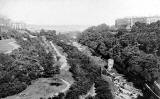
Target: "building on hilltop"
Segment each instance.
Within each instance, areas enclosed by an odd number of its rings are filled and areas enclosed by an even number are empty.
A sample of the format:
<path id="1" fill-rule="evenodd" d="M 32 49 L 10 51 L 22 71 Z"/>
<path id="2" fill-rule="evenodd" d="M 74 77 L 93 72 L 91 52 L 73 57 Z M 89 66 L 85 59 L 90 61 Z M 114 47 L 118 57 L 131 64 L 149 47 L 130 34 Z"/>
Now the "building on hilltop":
<path id="1" fill-rule="evenodd" d="M 126 29 L 130 30 L 133 25 L 137 22 L 149 24 L 153 22 L 158 22 L 156 21 L 160 20 L 160 16 L 155 16 L 151 17 L 138 17 L 124 18 L 115 20 L 115 27 L 118 29 Z"/>
<path id="2" fill-rule="evenodd" d="M 6 17 L 0 16 L 0 32 L 7 32 L 9 28 L 10 29 L 21 30 L 26 28 L 26 24 L 22 22 L 14 22 L 9 19 Z"/>
<path id="3" fill-rule="evenodd" d="M 12 23 L 10 24 L 11 28 L 12 28 L 16 30 L 21 30 L 26 28 L 26 24 L 21 22 L 22 23 L 18 22 L 20 23 L 16 22 L 18 23 Z"/>

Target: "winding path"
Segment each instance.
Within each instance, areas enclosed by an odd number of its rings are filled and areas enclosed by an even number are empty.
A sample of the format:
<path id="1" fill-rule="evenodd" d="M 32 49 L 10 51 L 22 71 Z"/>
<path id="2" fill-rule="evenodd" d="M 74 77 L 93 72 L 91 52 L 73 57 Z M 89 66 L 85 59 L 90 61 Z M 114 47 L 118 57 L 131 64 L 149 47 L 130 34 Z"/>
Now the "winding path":
<path id="1" fill-rule="evenodd" d="M 57 56 L 58 56 L 61 58 L 59 59 L 60 63 L 62 63 L 60 69 L 63 69 L 68 70 L 68 65 L 67 61 L 66 56 L 61 54 L 60 52 L 52 42 L 51 40 L 50 43 L 52 47 L 53 47 L 57 54 Z"/>
<path id="2" fill-rule="evenodd" d="M 50 43 L 53 48 L 57 54 L 58 57 L 59 55 L 60 59 L 59 60 L 61 64 L 60 70 L 63 70 L 68 71 L 69 67 L 69 65 L 68 65 L 66 56 L 61 54 L 59 50 L 57 48 L 52 42 L 51 40 Z M 70 87 L 71 85 L 72 84 L 63 79 L 60 79 L 68 86 L 66 88 L 61 91 L 62 92 L 66 92 Z"/>
<path id="3" fill-rule="evenodd" d="M 66 88 L 61 91 L 62 92 L 64 93 L 65 92 L 70 88 L 71 84 L 63 79 L 60 79 L 68 86 Z"/>

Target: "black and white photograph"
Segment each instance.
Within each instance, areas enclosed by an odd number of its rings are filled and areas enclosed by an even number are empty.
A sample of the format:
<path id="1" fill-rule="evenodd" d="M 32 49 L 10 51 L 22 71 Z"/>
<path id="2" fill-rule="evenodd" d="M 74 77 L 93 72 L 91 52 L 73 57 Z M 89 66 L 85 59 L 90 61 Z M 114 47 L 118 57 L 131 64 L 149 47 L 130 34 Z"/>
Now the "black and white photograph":
<path id="1" fill-rule="evenodd" d="M 160 0 L 0 0 L 0 99 L 160 99 Z"/>

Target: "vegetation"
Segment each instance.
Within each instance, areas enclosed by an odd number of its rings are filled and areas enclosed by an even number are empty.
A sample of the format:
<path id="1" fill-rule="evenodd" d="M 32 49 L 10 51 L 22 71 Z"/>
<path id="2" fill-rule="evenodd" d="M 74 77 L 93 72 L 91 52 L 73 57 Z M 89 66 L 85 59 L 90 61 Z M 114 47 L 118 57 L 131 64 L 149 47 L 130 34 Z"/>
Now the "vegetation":
<path id="1" fill-rule="evenodd" d="M 45 48 L 42 43 L 43 43 L 40 38 L 41 37 L 31 38 L 29 37 L 28 32 L 24 34 L 22 34 L 17 31 L 12 32 L 12 36 L 10 35 L 11 33 L 8 33 L 7 36 L 8 38 L 12 38 L 16 39 L 18 44 L 21 46 L 20 48 L 15 50 L 11 53 L 10 54 L 6 54 L 0 53 L 0 98 L 4 98 L 4 97 L 12 95 L 17 94 L 25 89 L 26 89 L 27 86 L 31 84 L 31 81 L 36 79 L 40 77 L 51 77 L 60 72 L 58 66 L 53 66 L 55 63 L 53 56 L 54 54 L 51 52 L 47 53 Z M 27 38 L 27 40 L 23 40 L 23 38 Z M 54 39 L 51 37 L 47 39 Z"/>
<path id="2" fill-rule="evenodd" d="M 113 99 L 109 84 L 101 77 L 101 70 L 99 66 L 88 56 L 81 52 L 75 47 L 66 44 L 65 42 L 69 42 L 70 38 L 65 35 L 61 35 L 57 36 L 55 31 L 47 31 L 41 30 L 40 33 L 36 34 L 26 30 L 26 33 L 20 33 L 14 30 L 7 33 L 1 33 L 2 38 L 8 39 L 13 37 L 21 47 L 9 54 L 0 54 L 0 98 L 16 94 L 24 90 L 27 86 L 31 84 L 31 81 L 36 79 L 40 77 L 53 77 L 54 75 L 59 73 L 59 68 L 56 64 L 53 57 L 54 53 L 51 51 L 48 52 L 43 41 L 43 37 L 44 35 L 47 41 L 51 41 L 55 43 L 59 46 L 63 48 L 63 50 L 67 55 L 67 61 L 71 67 L 69 70 L 73 75 L 75 81 L 65 95 L 62 93 L 58 96 L 53 99 L 79 99 L 79 96 L 84 95 L 89 91 L 93 84 L 95 84 L 96 92 L 96 96 L 93 97 L 91 96 L 86 97 L 86 99 Z M 101 56 L 105 59 L 113 58 L 115 61 L 114 68 L 120 73 L 124 74 L 126 78 L 134 83 L 136 87 L 140 88 L 143 92 L 145 97 L 141 98 L 156 99 L 153 95 L 147 95 L 149 92 L 146 90 L 145 83 L 149 85 L 159 95 L 158 90 L 154 85 L 154 81 L 160 82 L 160 35 L 159 31 L 160 27 L 160 21 L 151 24 L 137 23 L 132 27 L 130 32 L 126 30 L 117 30 L 117 33 L 113 33 L 113 31 L 107 25 L 103 24 L 98 26 L 94 26 L 87 29 L 82 34 L 78 36 L 78 42 L 90 48 L 93 54 Z M 31 34 L 37 37 L 30 37 Z M 65 41 L 59 41 L 63 39 Z"/>
<path id="3" fill-rule="evenodd" d="M 47 50 L 43 43 L 45 43 L 41 40 L 43 40 L 42 36 L 45 36 L 46 40 L 51 41 L 55 43 L 59 46 L 63 48 L 63 50 L 68 56 L 67 55 L 67 60 L 71 67 L 69 71 L 73 74 L 73 78 L 76 80 L 75 81 L 73 85 L 72 84 L 66 95 L 62 93 L 52 99 L 79 99 L 80 94 L 81 95 L 85 95 L 90 89 L 95 82 L 95 84 L 98 92 L 99 91 L 105 91 L 105 93 L 98 93 L 96 97 L 93 98 L 98 99 L 112 99 L 112 95 L 107 81 L 106 83 L 101 77 L 100 71 L 100 67 L 96 66 L 93 61 L 87 56 L 82 53 L 75 47 L 68 45 L 64 42 L 60 42 L 61 39 L 68 41 L 70 40 L 64 35 L 61 35 L 57 36 L 54 31 L 47 31 L 41 30 L 39 34 L 35 34 L 27 30 L 26 33 L 22 34 L 18 33 L 18 31 L 12 31 L 13 33 L 11 37 L 11 33 L 6 34 L 7 39 L 10 38 L 14 38 L 21 47 L 18 49 L 9 54 L 0 54 L 0 75 L 1 73 L 0 80 L 0 98 L 1 98 L 12 95 L 17 94 L 24 90 L 27 86 L 31 84 L 31 81 L 36 79 L 40 77 L 51 77 L 55 74 L 59 73 L 59 67 L 57 66 L 52 67 L 54 66 L 52 65 L 56 64 L 53 58 L 53 54 L 49 49 L 49 52 L 45 51 Z M 33 35 L 37 37 L 30 37 L 30 35 Z M 103 87 L 104 83 L 106 85 Z M 105 90 L 102 88 L 106 88 Z"/>
<path id="4" fill-rule="evenodd" d="M 100 55 L 104 58 L 107 59 L 112 58 L 116 61 L 115 62 L 114 68 L 118 70 L 119 72 L 124 74 L 128 80 L 132 81 L 137 86 L 142 89 L 145 89 L 144 83 L 150 84 L 153 88 L 153 82 L 155 81 L 160 82 L 160 35 L 159 31 L 160 27 L 160 21 L 158 21 L 158 22 L 150 24 L 138 23 L 136 23 L 133 27 L 130 32 L 125 30 L 118 30 L 116 34 L 113 34 L 107 26 L 104 30 L 104 24 L 101 28 L 101 25 L 100 25 L 96 27 L 91 27 L 84 31 L 80 37 L 79 35 L 78 42 L 89 47 L 94 54 L 96 54 Z M 149 96 L 150 98 L 153 96 Z"/>
<path id="5" fill-rule="evenodd" d="M 95 98 L 96 99 L 111 99 L 113 98 L 107 81 L 106 83 L 101 77 L 100 67 L 95 65 L 93 61 L 89 57 L 85 55 L 77 49 L 77 48 L 70 45 L 68 45 L 64 43 L 57 44 L 63 48 L 65 53 L 67 53 L 67 60 L 70 66 L 71 66 L 70 71 L 73 75 L 73 77 L 75 80 L 74 84 L 72 85 L 71 86 L 67 93 L 65 97 L 65 99 L 79 99 L 79 96 L 87 94 L 87 93 L 90 89 L 94 83 L 95 83 L 97 91 L 99 91 L 99 92 Z M 104 88 L 105 86 L 105 90 Z M 103 91 L 105 92 L 102 92 Z"/>
<path id="6" fill-rule="evenodd" d="M 58 41 L 58 36 L 56 35 L 56 31 L 54 30 L 50 30 L 46 31 L 42 29 L 41 28 L 41 32 L 40 30 L 39 36 L 45 36 L 47 40 L 52 41 L 55 43 Z"/>

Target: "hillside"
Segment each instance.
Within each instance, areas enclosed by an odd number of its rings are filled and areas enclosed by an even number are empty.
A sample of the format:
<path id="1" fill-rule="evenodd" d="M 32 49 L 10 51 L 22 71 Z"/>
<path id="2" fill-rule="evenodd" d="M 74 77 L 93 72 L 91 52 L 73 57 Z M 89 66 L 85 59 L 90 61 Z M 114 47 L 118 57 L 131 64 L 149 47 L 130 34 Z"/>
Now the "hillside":
<path id="1" fill-rule="evenodd" d="M 97 26 L 91 27 L 87 29 L 78 35 L 76 35 L 76 38 L 72 39 L 71 35 L 65 34 L 56 34 L 56 30 L 42 30 L 39 32 L 32 32 L 28 30 L 18 31 L 11 31 L 5 35 L 8 40 L 2 40 L 2 43 L 8 43 L 13 41 L 20 46 L 7 53 L 2 52 L 0 55 L 0 74 L 1 72 L 0 81 L 0 98 L 9 99 L 79 99 L 157 99 L 159 96 L 159 79 L 160 75 L 159 70 L 159 34 L 159 30 L 158 25 L 154 29 L 152 25 L 156 26 L 157 22 L 151 25 L 141 26 L 145 24 L 137 24 L 133 27 L 131 31 L 122 30 L 118 30 L 113 34 L 110 30 L 108 26 L 104 24 Z M 113 68 L 108 69 L 108 59 L 112 59 L 114 61 Z M 9 50 L 11 48 L 5 48 Z"/>
<path id="2" fill-rule="evenodd" d="M 94 55 L 99 56 L 106 60 L 110 59 L 114 59 L 114 64 L 113 68 L 119 73 L 124 75 L 124 77 L 127 81 L 132 82 L 135 87 L 141 90 L 142 90 L 143 96 L 137 98 L 144 99 L 158 99 L 160 95 L 159 83 L 160 79 L 159 62 L 160 64 L 159 50 L 160 46 L 158 45 L 160 44 L 159 25 L 160 21 L 157 21 L 157 22 L 149 24 L 142 23 L 138 22 L 132 27 L 131 31 L 128 31 L 124 29 L 119 29 L 116 34 L 113 34 L 107 26 L 103 24 L 95 27 L 91 27 L 85 30 L 78 38 L 78 42 L 85 46 L 88 46 L 91 50 Z"/>

